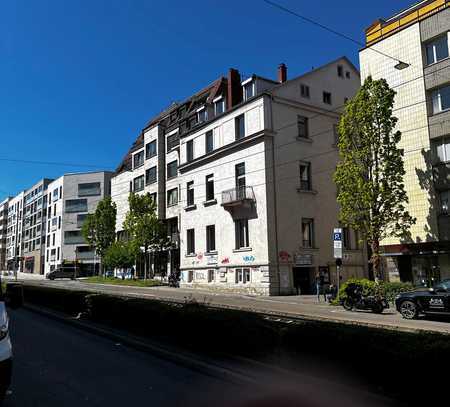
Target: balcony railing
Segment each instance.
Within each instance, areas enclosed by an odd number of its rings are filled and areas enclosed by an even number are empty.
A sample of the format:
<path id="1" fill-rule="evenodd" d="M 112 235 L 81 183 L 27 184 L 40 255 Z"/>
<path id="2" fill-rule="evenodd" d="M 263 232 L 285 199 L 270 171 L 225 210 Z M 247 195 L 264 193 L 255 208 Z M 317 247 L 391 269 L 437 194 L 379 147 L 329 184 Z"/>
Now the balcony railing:
<path id="1" fill-rule="evenodd" d="M 249 186 L 242 186 L 244 187 L 239 187 L 228 190 L 222 192 L 222 206 L 233 206 L 242 204 L 246 202 L 255 202 L 255 197 L 253 187 Z"/>

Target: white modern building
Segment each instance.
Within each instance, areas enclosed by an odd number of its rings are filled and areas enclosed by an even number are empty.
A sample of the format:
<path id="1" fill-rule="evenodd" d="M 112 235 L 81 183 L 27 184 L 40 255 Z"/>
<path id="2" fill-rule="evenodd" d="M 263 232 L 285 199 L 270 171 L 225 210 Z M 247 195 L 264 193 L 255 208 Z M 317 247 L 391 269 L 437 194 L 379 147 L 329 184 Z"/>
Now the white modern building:
<path id="1" fill-rule="evenodd" d="M 401 240 L 392 238 L 382 242 L 385 255 L 385 276 L 393 281 L 409 281 L 420 283 L 450 277 L 450 215 L 448 207 L 450 194 L 450 62 L 449 54 L 450 2 L 445 0 L 420 1 L 386 20 L 377 20 L 366 31 L 366 46 L 360 53 L 361 79 L 365 80 L 370 75 L 375 79 L 384 78 L 397 93 L 393 113 L 398 119 L 398 128 L 402 133 L 401 147 L 405 152 L 404 162 L 406 171 L 405 184 L 409 199 L 408 211 L 418 220 L 411 230 L 409 238 Z"/>
<path id="2" fill-rule="evenodd" d="M 8 210 L 10 199 L 9 197 L 4 199 L 4 200 L 0 202 L 0 272 L 6 270 L 7 266 L 6 261 L 6 250 L 7 228 Z"/>
<path id="3" fill-rule="evenodd" d="M 82 225 L 88 214 L 94 212 L 100 200 L 112 193 L 110 183 L 112 172 L 102 171 L 93 172 L 66 174 L 53 181 L 48 185 L 47 202 L 47 214 L 45 258 L 45 275 L 63 263 L 78 263 L 80 267 L 79 271 L 81 275 L 93 274 L 99 266 L 99 262 L 94 252 L 85 241 L 81 232 Z"/>
<path id="4" fill-rule="evenodd" d="M 47 207 L 47 188 L 52 179 L 43 179 L 24 192 L 23 227 L 22 238 L 23 236 L 23 249 L 22 270 L 27 273 L 44 274 L 44 256 L 46 229 Z"/>
<path id="5" fill-rule="evenodd" d="M 22 262 L 23 246 L 22 234 L 23 226 L 23 210 L 24 192 L 22 191 L 10 200 L 8 206 L 7 228 L 6 247 L 6 254 L 7 270 L 14 271 L 23 271 L 23 266 Z"/>
<path id="6" fill-rule="evenodd" d="M 163 274 L 180 268 L 182 286 L 265 295 L 311 293 L 317 273 L 326 281 L 337 282 L 332 245 L 332 231 L 338 224 L 338 206 L 336 202 L 336 189 L 332 178 L 338 159 L 336 126 L 345 101 L 354 96 L 360 85 L 359 73 L 347 58 L 342 58 L 288 81 L 285 64 L 279 66 L 277 81 L 254 75 L 242 81 L 238 71 L 231 69 L 227 78 L 221 78 L 182 103 L 174 104 L 147 125 L 117 170 L 112 182 L 112 196 L 118 207 L 117 232 L 121 233 L 123 220 L 128 209 L 127 199 L 130 191 L 153 194 L 158 204 L 158 215 L 168 223 L 170 235 L 177 241 L 179 231 L 179 250 L 170 252 L 153 266 Z M 345 229 L 343 278 L 365 276 L 367 269 L 363 247 L 355 233 Z"/>

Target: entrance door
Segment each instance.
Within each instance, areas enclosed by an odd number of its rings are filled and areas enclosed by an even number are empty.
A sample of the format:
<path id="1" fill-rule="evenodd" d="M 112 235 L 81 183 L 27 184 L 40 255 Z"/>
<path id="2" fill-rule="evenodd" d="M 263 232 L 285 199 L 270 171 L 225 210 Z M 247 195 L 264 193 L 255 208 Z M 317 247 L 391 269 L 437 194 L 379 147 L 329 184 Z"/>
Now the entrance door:
<path id="1" fill-rule="evenodd" d="M 293 277 L 294 287 L 298 295 L 305 295 L 312 294 L 311 287 L 310 268 L 306 267 L 293 267 Z"/>

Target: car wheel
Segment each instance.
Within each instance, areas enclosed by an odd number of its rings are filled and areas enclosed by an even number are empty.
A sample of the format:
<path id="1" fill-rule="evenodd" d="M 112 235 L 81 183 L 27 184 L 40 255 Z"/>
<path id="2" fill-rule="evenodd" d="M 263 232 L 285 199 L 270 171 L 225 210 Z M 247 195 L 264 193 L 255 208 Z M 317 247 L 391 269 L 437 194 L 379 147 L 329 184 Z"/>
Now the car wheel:
<path id="1" fill-rule="evenodd" d="M 417 318 L 419 314 L 417 304 L 412 301 L 408 300 L 401 302 L 400 308 L 400 312 L 403 318 L 408 319 L 415 319 Z"/>
<path id="2" fill-rule="evenodd" d="M 344 299 L 343 305 L 344 309 L 348 311 L 352 311 L 353 309 L 353 305 L 351 301 L 347 299 L 345 301 Z"/>
<path id="3" fill-rule="evenodd" d="M 383 312 L 384 308 L 382 304 L 375 304 L 372 308 L 372 312 L 378 314 L 384 313 Z"/>

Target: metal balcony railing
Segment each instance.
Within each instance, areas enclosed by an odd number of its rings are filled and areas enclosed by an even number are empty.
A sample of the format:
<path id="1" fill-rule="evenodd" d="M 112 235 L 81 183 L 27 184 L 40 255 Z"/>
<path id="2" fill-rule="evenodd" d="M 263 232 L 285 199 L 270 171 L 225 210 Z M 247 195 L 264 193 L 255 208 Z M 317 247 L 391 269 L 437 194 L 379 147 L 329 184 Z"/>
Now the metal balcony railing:
<path id="1" fill-rule="evenodd" d="M 237 205 L 241 204 L 247 201 L 255 202 L 256 201 L 253 189 L 253 187 L 249 186 L 242 186 L 244 187 L 239 187 L 228 190 L 222 192 L 222 206 L 231 205 L 229 206 Z"/>

